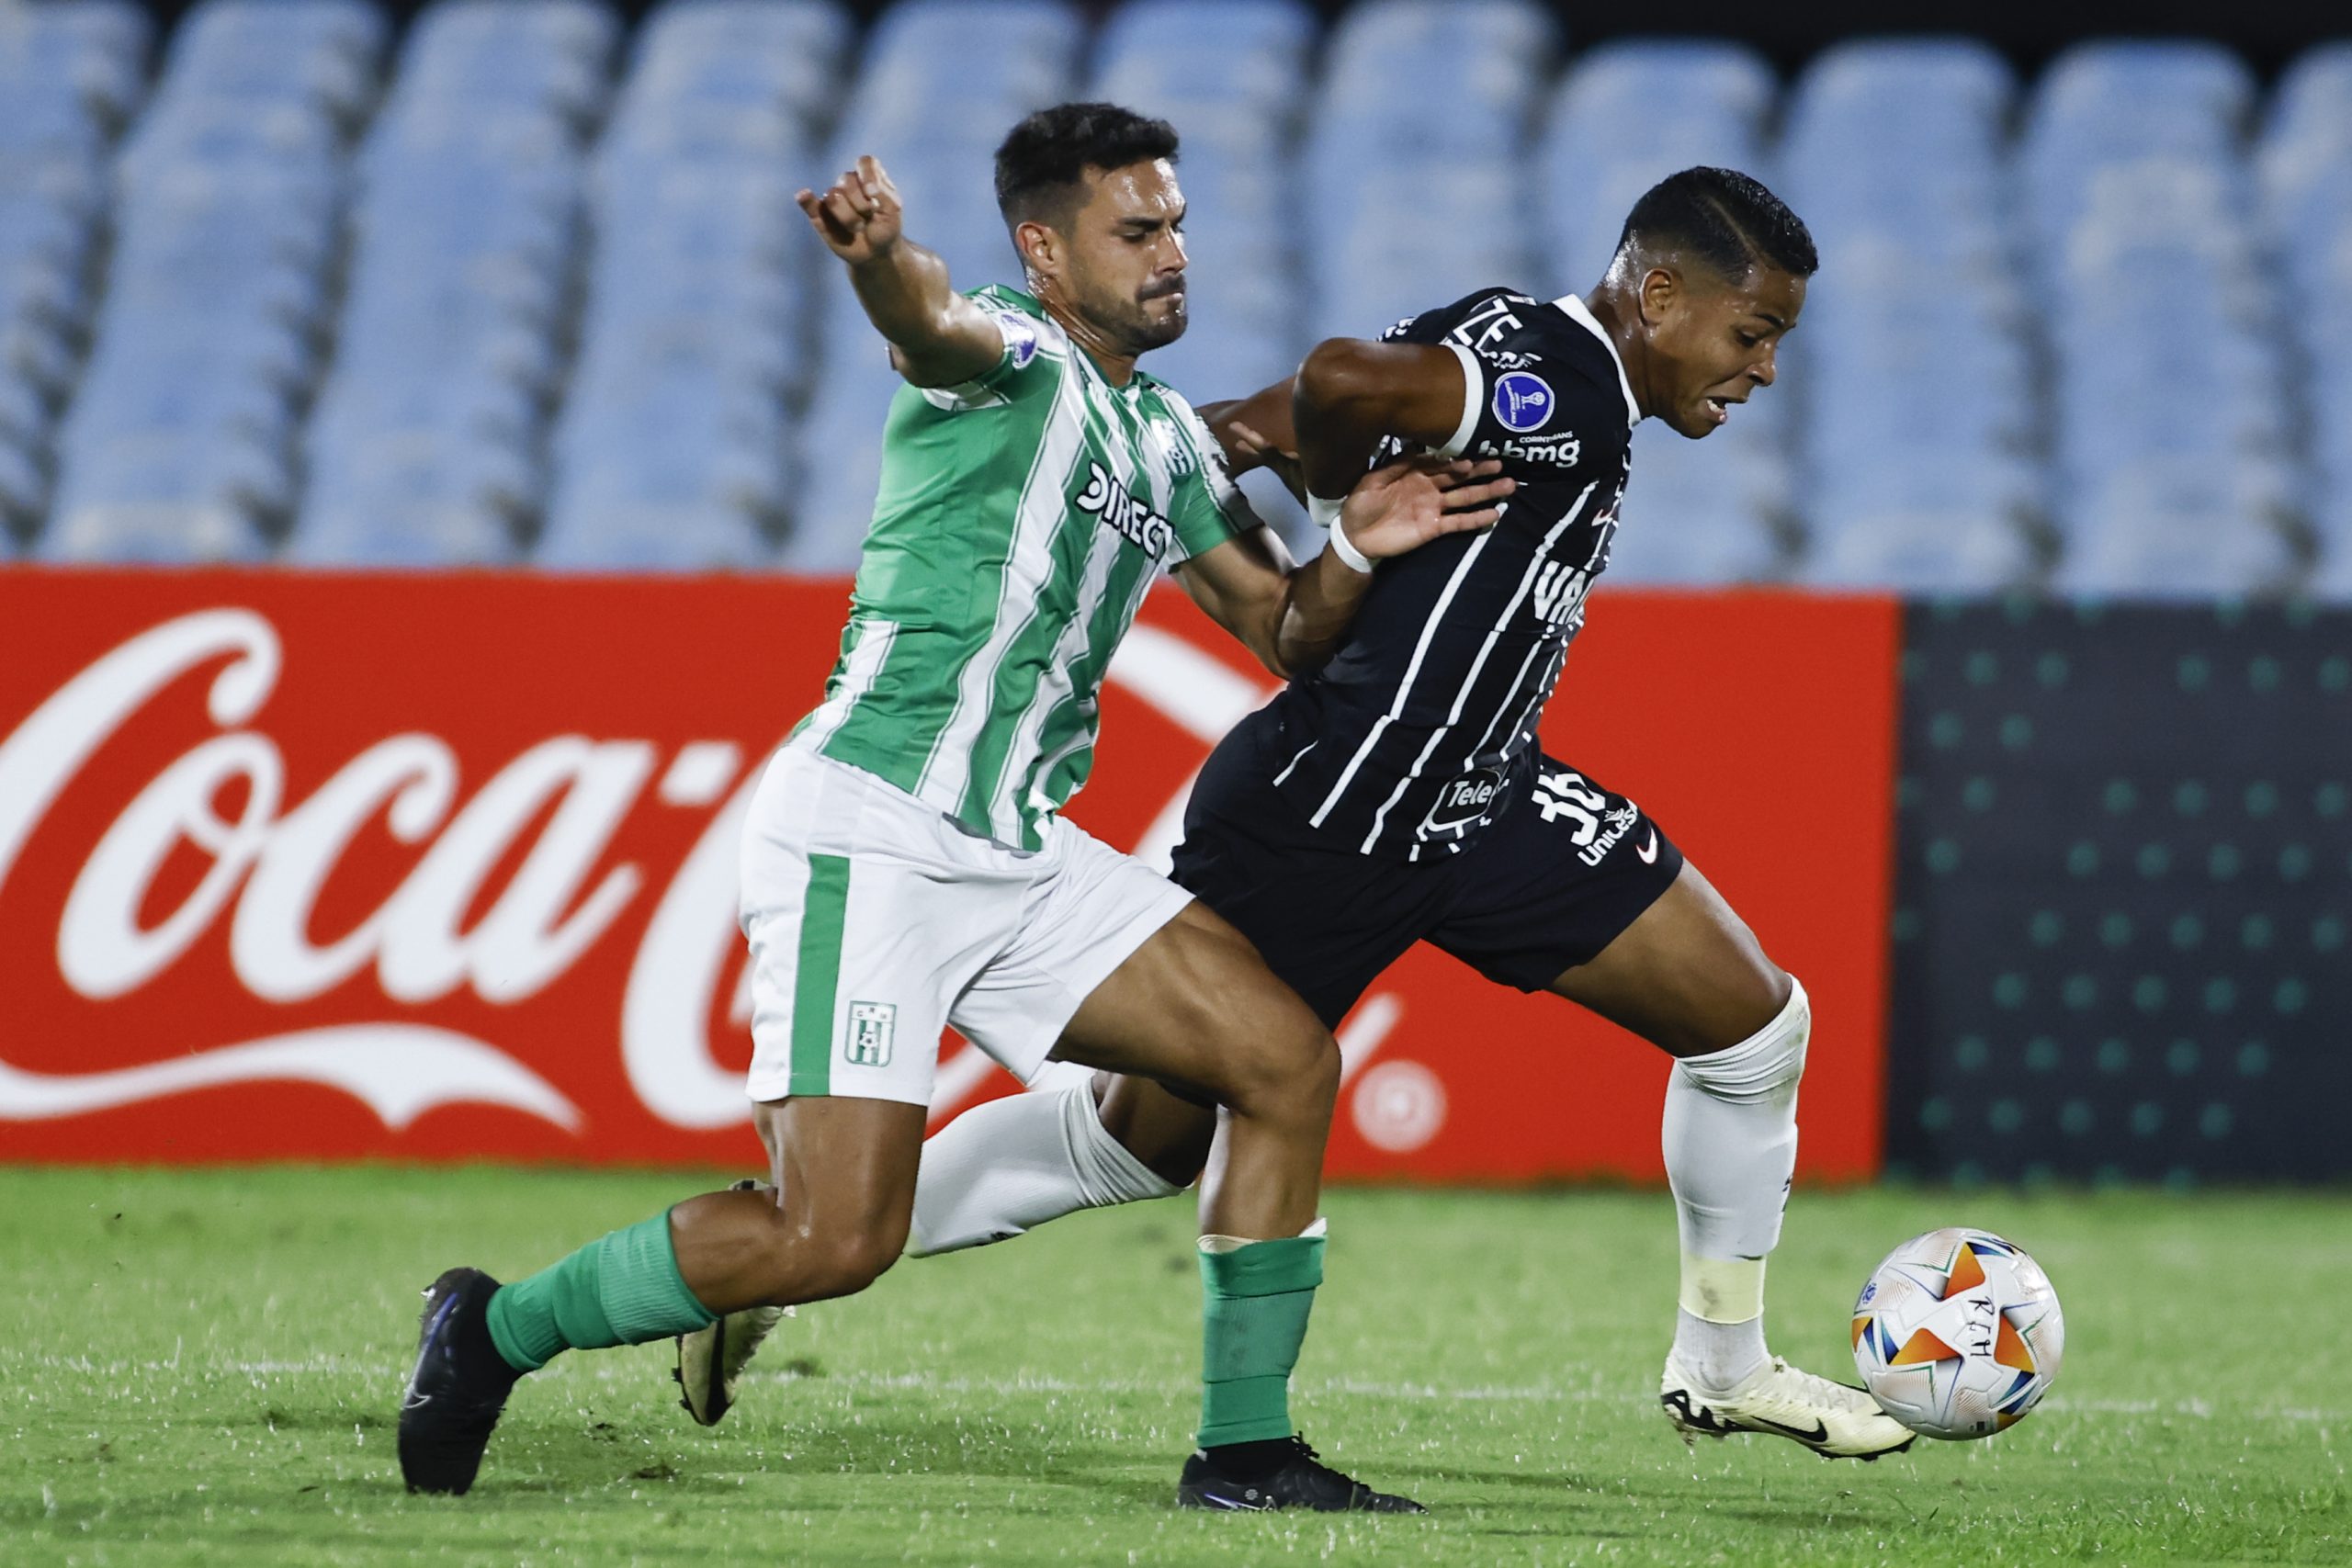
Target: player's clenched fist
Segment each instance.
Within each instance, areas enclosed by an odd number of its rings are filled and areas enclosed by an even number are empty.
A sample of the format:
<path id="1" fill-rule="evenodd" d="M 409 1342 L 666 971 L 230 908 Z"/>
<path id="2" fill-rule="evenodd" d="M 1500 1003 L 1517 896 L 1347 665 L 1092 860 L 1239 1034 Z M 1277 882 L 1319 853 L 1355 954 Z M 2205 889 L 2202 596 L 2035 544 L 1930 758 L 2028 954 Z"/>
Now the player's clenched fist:
<path id="1" fill-rule="evenodd" d="M 900 237 L 902 209 L 899 192 L 878 160 L 871 155 L 860 155 L 855 165 L 821 194 L 804 188 L 795 197 L 830 250 L 853 265 L 876 258 L 889 250 Z"/>

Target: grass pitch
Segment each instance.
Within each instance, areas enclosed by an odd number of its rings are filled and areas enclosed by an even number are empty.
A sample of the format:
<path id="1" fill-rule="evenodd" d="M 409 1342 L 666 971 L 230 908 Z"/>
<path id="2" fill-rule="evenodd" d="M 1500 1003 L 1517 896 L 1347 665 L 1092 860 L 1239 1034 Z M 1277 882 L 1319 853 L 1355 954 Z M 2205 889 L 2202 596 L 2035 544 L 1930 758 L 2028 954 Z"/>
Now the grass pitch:
<path id="1" fill-rule="evenodd" d="M 2023 1242 L 2048 1265 L 2068 1314 L 2067 1364 L 2055 1393 L 2024 1426 L 1984 1443 L 1934 1444 L 1867 1468 L 1755 1438 L 1684 1450 L 1654 1406 L 1673 1301 L 1674 1224 L 1662 1193 L 1472 1196 L 1343 1190 L 1329 1200 L 1334 1241 L 1295 1402 L 1308 1436 L 1340 1464 L 1430 1504 L 1428 1519 L 1181 1515 L 1169 1500 L 1196 1410 L 1197 1286 L 1183 1202 L 1075 1217 L 1009 1247 L 901 1266 L 864 1298 L 811 1308 L 786 1327 L 723 1428 L 700 1431 L 674 1406 L 665 1346 L 568 1356 L 519 1388 L 471 1496 L 414 1499 L 401 1490 L 391 1431 L 422 1285 L 445 1264 L 471 1260 L 509 1278 L 697 1188 L 676 1175 L 368 1169 L 182 1172 L 0 1171 L 0 1561 L 31 1562 L 369 1562 L 425 1558 L 502 1563 L 1515 1563 L 2352 1562 L 2350 1242 L 2342 1195 L 1799 1193 L 1771 1277 L 1774 1348 L 1813 1370 L 1849 1376 L 1847 1308 L 1865 1272 L 1894 1241 L 1940 1223 L 1980 1224 Z"/>

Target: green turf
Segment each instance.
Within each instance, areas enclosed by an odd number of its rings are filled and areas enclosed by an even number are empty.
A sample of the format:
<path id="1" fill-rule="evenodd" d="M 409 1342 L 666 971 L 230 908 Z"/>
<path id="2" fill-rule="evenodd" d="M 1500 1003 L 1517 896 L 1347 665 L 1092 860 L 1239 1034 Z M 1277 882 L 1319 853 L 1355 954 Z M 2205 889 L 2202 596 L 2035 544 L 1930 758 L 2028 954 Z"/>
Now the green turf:
<path id="1" fill-rule="evenodd" d="M 1931 1444 L 1869 1468 L 1754 1438 L 1684 1450 L 1654 1407 L 1672 1298 L 1673 1224 L 1663 1195 L 1335 1193 L 1328 1279 L 1302 1365 L 1296 1412 L 1329 1458 L 1433 1506 L 1428 1519 L 1194 1517 L 1169 1506 L 1195 1411 L 1197 1283 L 1181 1203 L 1075 1218 L 1014 1245 L 899 1268 L 865 1298 L 814 1308 L 792 1324 L 722 1430 L 699 1431 L 673 1406 L 664 1346 L 566 1357 L 520 1388 L 470 1497 L 414 1499 L 401 1492 L 390 1431 L 422 1282 L 456 1260 L 514 1273 L 692 1190 L 675 1175 L 365 1169 L 123 1173 L 0 1170 L 0 1561 L 329 1563 L 421 1558 L 492 1562 L 1410 1563 L 2352 1562 L 2346 1346 L 2352 1258 L 2342 1196 L 1799 1194 L 1771 1277 L 1775 1348 L 1826 1373 L 1848 1374 L 1847 1307 L 1865 1270 L 1897 1239 L 1942 1222 L 1990 1225 L 2035 1249 L 2060 1287 L 2069 1323 L 2066 1371 L 2053 1397 L 2022 1427 L 1985 1443 Z"/>

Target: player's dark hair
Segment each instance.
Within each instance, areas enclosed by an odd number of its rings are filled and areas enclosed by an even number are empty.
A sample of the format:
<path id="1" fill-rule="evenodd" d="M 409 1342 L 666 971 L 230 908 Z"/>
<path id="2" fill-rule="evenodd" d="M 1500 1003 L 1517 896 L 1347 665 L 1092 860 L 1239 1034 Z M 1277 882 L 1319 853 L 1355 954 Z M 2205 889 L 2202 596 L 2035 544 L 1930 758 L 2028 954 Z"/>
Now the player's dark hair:
<path id="1" fill-rule="evenodd" d="M 1157 159 L 1177 161 L 1179 138 L 1171 125 L 1106 102 L 1072 102 L 1040 109 L 1023 119 L 1006 137 L 995 153 L 995 188 L 998 204 L 1008 225 L 1062 214 L 1078 195 L 1087 169 L 1111 170 Z"/>
<path id="2" fill-rule="evenodd" d="M 1657 184 L 1635 203 L 1621 234 L 1620 250 L 1637 240 L 1647 246 L 1679 246 L 1697 254 L 1726 278 L 1742 279 L 1760 263 L 1799 277 L 1810 277 L 1818 268 L 1817 250 L 1805 225 L 1787 205 L 1753 177 L 1732 170 L 1702 166 L 1683 170 Z"/>

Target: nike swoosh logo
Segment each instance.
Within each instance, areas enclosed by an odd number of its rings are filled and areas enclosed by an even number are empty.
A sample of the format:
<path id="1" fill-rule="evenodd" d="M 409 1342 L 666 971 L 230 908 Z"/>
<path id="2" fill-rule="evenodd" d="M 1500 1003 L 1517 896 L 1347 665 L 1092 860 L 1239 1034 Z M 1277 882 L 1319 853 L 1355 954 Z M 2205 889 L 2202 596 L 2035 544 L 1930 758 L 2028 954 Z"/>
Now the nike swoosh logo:
<path id="1" fill-rule="evenodd" d="M 1654 829 L 1651 829 L 1646 844 L 1636 851 L 1639 857 L 1645 863 L 1655 863 L 1657 857 L 1658 849 L 1657 837 Z"/>
<path id="2" fill-rule="evenodd" d="M 412 1392 L 402 1402 L 401 1410 L 406 1411 L 424 1407 L 432 1402 L 433 1396 L 429 1394 L 421 1394 Z"/>
<path id="3" fill-rule="evenodd" d="M 1817 1444 L 1827 1442 L 1828 1435 L 1825 1422 L 1817 1418 L 1811 1431 L 1773 1421 L 1760 1416 L 1751 1417 L 1758 1425 L 1804 1442 Z"/>

